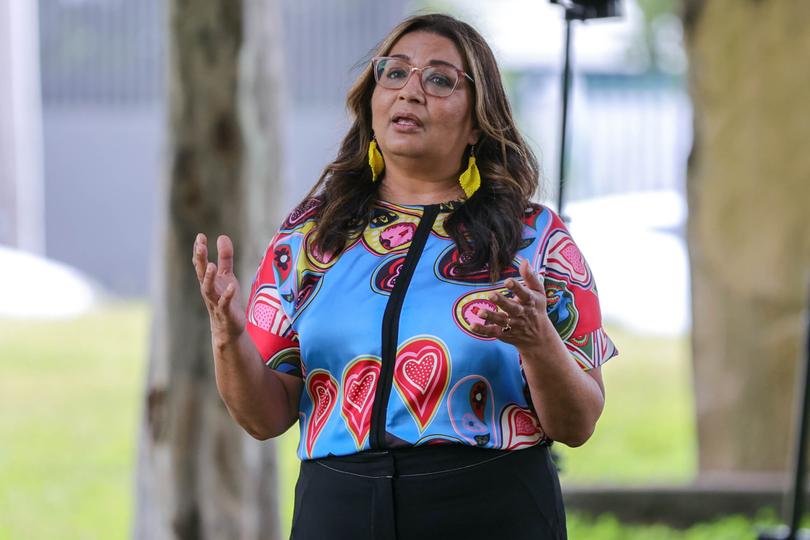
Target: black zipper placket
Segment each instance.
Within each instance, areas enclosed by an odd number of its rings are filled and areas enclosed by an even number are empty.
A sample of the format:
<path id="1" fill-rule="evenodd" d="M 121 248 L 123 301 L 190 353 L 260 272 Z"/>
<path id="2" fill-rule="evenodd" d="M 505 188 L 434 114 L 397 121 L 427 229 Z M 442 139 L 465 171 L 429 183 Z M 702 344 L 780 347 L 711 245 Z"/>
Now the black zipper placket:
<path id="1" fill-rule="evenodd" d="M 439 211 L 439 204 L 425 206 L 401 270 L 387 302 L 382 323 L 381 369 L 375 390 L 370 427 L 370 447 L 376 449 L 384 448 L 385 429 L 387 416 L 387 407 L 392 387 L 398 340 L 399 317 L 410 282 Z"/>

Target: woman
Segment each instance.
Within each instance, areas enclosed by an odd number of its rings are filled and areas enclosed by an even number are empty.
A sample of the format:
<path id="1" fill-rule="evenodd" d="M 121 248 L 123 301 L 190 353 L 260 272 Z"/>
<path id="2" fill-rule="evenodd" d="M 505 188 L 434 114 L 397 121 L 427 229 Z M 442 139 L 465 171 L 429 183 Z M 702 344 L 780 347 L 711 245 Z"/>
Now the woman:
<path id="1" fill-rule="evenodd" d="M 575 447 L 589 439 L 605 400 L 600 365 L 616 353 L 603 329 L 592 275 L 561 219 L 546 207 L 529 202 L 537 187 L 538 169 L 534 156 L 517 131 L 491 50 L 473 27 L 445 15 L 425 15 L 407 19 L 391 32 L 349 93 L 348 104 L 355 118 L 336 158 L 273 239 L 260 266 L 245 310 L 232 269 L 233 249 L 227 236 L 218 238 L 219 265 L 207 262 L 206 237 L 198 235 L 193 259 L 210 317 L 219 391 L 232 415 L 256 439 L 279 436 L 299 419 L 301 471 L 297 484 L 292 539 L 566 538 L 565 519 L 557 475 L 547 449 L 553 440 Z"/>

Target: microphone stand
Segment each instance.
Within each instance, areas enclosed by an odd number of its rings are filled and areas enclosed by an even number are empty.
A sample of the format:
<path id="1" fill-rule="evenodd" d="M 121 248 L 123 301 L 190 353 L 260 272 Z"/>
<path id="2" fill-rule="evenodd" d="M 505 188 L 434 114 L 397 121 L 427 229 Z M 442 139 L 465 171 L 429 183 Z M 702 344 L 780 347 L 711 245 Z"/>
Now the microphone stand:
<path id="1" fill-rule="evenodd" d="M 620 0 L 549 0 L 554 4 L 560 5 L 564 8 L 565 16 L 565 38 L 561 101 L 561 128 L 559 158 L 559 179 L 557 197 L 557 212 L 566 224 L 571 220 L 564 213 L 564 197 L 567 155 L 568 115 L 570 87 L 570 80 L 572 21 L 577 20 L 584 21 L 592 19 L 615 17 L 621 15 Z"/>
<path id="2" fill-rule="evenodd" d="M 564 194 L 567 156 L 568 112 L 569 107 L 571 50 L 572 20 L 585 20 L 586 12 L 582 7 L 576 4 L 565 4 L 565 38 L 563 71 L 562 75 L 561 110 L 561 128 L 559 158 L 559 179 L 557 197 L 557 212 L 566 224 L 571 220 L 564 214 Z"/>

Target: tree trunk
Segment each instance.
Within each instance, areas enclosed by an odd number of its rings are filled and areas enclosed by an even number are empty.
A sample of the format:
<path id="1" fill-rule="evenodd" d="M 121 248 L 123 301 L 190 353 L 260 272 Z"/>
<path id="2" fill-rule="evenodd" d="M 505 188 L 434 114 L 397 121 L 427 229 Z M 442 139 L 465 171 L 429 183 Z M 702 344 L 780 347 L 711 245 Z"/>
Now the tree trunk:
<path id="1" fill-rule="evenodd" d="M 279 537 L 274 443 L 253 441 L 230 417 L 215 386 L 209 323 L 191 261 L 193 240 L 199 231 L 208 235 L 213 259 L 216 235 L 224 233 L 232 237 L 237 251 L 237 273 L 246 292 L 264 246 L 281 216 L 268 193 L 280 191 L 280 127 L 275 120 L 281 107 L 279 11 L 276 0 L 170 0 L 169 5 L 169 131 L 167 153 L 167 214 L 158 273 L 151 347 L 138 454 L 136 509 L 133 536 L 138 539 L 275 539 Z"/>
<path id="2" fill-rule="evenodd" d="M 806 0 L 685 0 L 685 22 L 690 63 L 690 81 L 694 110 L 694 146 L 689 160 L 688 197 L 690 212 L 688 231 L 692 276 L 694 376 L 701 476 L 783 473 L 789 461 L 796 403 L 797 369 L 801 357 L 802 323 L 810 276 L 810 153 L 807 149 L 810 103 L 806 92 L 810 85 L 810 4 Z"/>

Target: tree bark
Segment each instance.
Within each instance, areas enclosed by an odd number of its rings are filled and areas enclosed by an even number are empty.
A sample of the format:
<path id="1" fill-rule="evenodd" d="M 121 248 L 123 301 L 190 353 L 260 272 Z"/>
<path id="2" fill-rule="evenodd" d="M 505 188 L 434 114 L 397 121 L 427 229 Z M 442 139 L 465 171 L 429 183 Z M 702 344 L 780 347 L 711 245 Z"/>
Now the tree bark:
<path id="1" fill-rule="evenodd" d="M 694 110 L 694 144 L 688 168 L 688 199 L 690 210 L 688 233 L 692 278 L 694 379 L 699 445 L 699 471 L 702 476 L 784 472 L 789 460 L 796 405 L 797 369 L 801 357 L 802 321 L 810 279 L 810 157 L 807 147 L 810 103 L 806 96 L 810 83 L 810 4 L 804 0 L 684 0 L 684 17 L 690 65 L 690 84 Z"/>
<path id="2" fill-rule="evenodd" d="M 138 539 L 275 539 L 279 537 L 274 443 L 254 441 L 231 419 L 216 389 L 208 319 L 191 261 L 193 240 L 199 231 L 208 235 L 213 259 L 217 234 L 231 235 L 237 251 L 237 272 L 246 294 L 261 253 L 272 234 L 271 224 L 280 221 L 279 211 L 269 193 L 280 194 L 280 125 L 276 120 L 281 109 L 279 10 L 276 0 L 169 0 L 169 129 L 167 153 L 166 214 L 154 303 L 154 321 L 138 453 L 136 506 L 133 536 Z"/>

